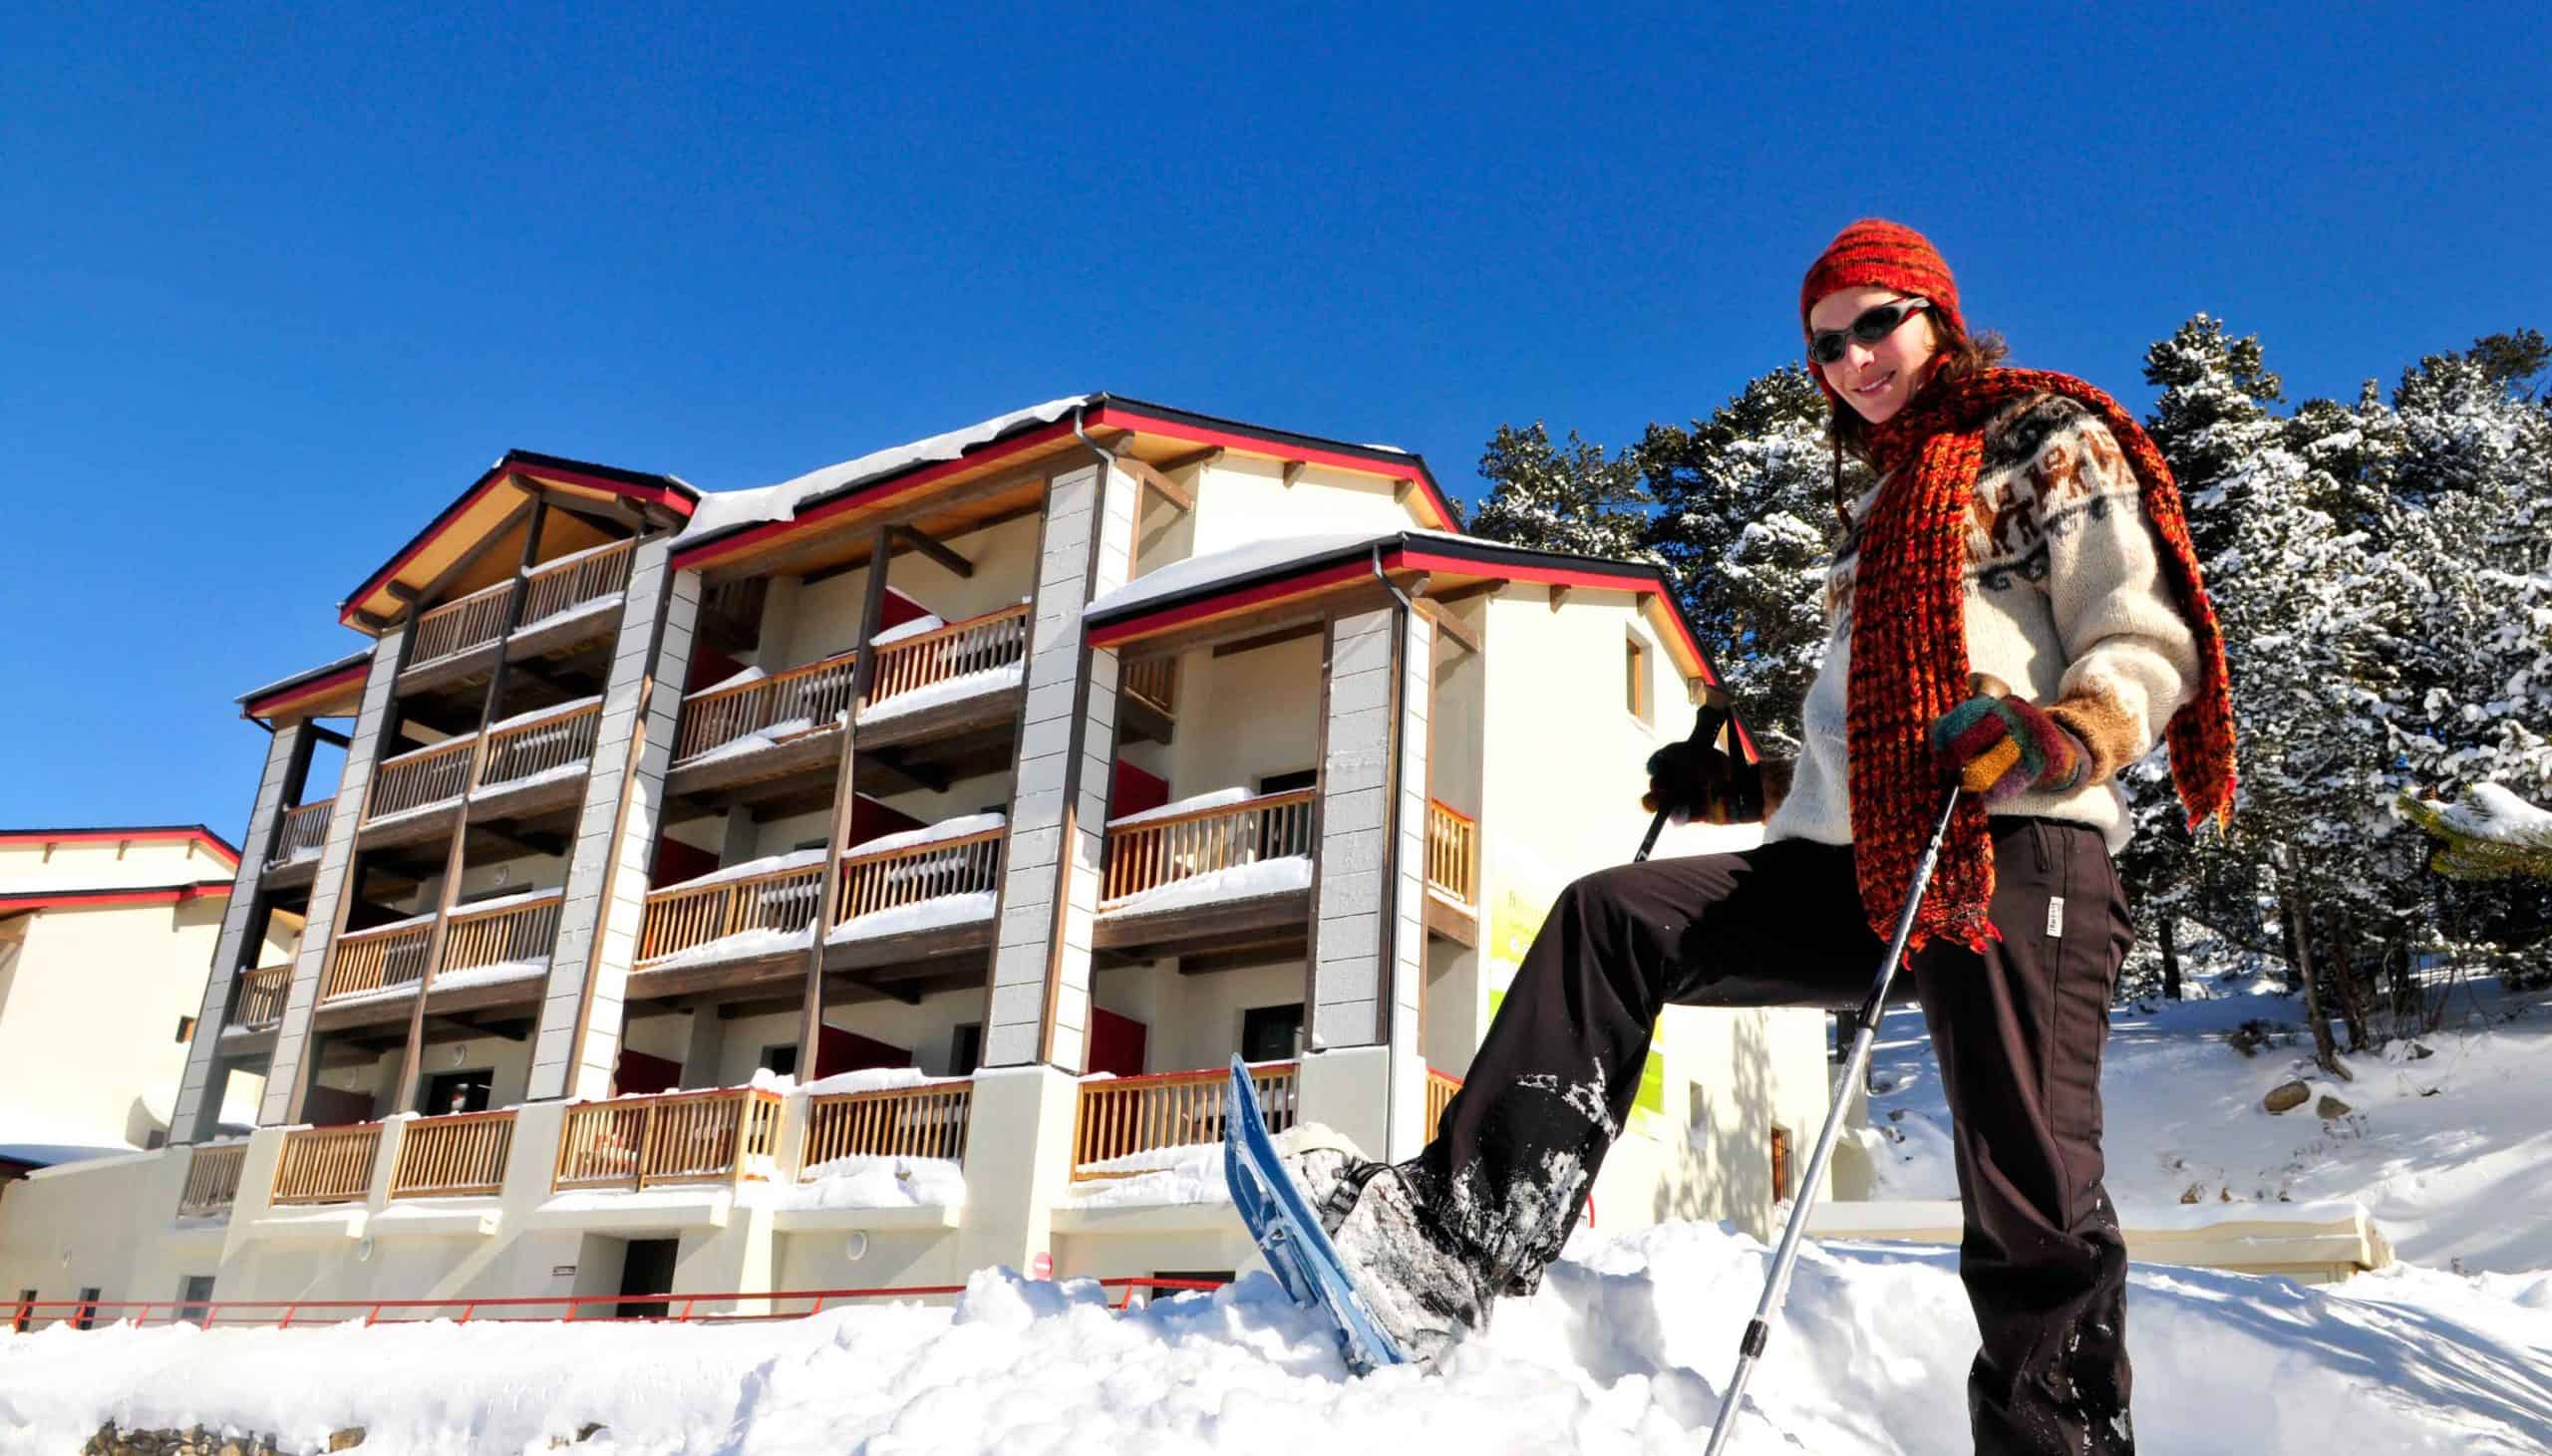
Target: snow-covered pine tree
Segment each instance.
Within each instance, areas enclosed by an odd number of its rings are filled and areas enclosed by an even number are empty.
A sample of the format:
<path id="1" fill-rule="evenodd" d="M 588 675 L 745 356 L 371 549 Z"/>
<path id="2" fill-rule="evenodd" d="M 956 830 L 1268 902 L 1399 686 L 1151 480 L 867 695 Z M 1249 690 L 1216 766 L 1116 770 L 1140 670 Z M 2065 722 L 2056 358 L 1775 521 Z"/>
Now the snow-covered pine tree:
<path id="1" fill-rule="evenodd" d="M 1636 450 L 1658 508 L 1649 543 L 1677 571 L 1686 608 L 1713 649 L 1758 739 L 1774 757 L 1796 752 L 1801 703 L 1825 652 L 1827 633 L 1822 607 L 1824 568 L 1839 529 L 1832 501 L 1832 456 L 1825 436 L 1828 407 L 1803 367 L 1791 364 L 1754 379 L 1710 417 L 1683 427 L 1653 424 Z M 1846 459 L 1844 489 L 1855 496 L 1870 483 L 1865 468 Z"/>
<path id="2" fill-rule="evenodd" d="M 1469 522 L 1471 534 L 1528 547 L 1616 559 L 1661 561 L 1648 545 L 1648 504 L 1635 447 L 1614 457 L 1602 444 L 1583 440 L 1571 430 L 1565 447 L 1553 445 L 1544 425 L 1538 422 L 1521 430 L 1501 424 L 1481 459 L 1479 469 L 1492 488 Z"/>

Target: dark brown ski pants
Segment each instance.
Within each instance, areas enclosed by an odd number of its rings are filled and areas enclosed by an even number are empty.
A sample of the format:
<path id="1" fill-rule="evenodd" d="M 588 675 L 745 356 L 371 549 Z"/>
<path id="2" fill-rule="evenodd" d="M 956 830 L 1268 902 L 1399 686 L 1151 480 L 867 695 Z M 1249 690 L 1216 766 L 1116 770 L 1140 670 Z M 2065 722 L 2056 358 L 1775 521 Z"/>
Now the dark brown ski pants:
<path id="1" fill-rule="evenodd" d="M 2123 1334 L 2124 1249 L 2103 1183 L 2099 1073 L 2109 998 L 2132 936 L 2123 894 L 2098 832 L 2085 824 L 2001 816 L 1991 821 L 1997 873 L 1991 916 L 2003 939 L 1983 954 L 1936 945 L 1913 957 L 1891 1000 L 1920 997 L 1951 1111 L 1964 1225 L 1960 1270 L 1982 1337 L 1968 1383 L 1978 1453 L 2130 1453 L 2129 1369 Z M 1805 1006 L 1858 1010 L 1885 948 L 1865 923 L 1848 848 L 1791 839 L 1738 854 L 1659 860 L 1602 871 L 1571 884 L 1545 919 L 1439 1130 L 1411 1171 L 1448 1236 L 1473 1251 L 1499 1288 L 1530 1289 L 1565 1239 L 1587 1186 L 1629 1111 L 1663 1006 Z"/>

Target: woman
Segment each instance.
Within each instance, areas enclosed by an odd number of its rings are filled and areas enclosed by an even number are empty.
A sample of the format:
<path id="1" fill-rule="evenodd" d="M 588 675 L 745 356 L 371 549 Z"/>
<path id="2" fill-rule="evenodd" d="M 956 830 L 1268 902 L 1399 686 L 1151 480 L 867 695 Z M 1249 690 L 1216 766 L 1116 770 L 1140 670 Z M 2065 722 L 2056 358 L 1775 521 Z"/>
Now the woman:
<path id="1" fill-rule="evenodd" d="M 2067 376 L 1999 368 L 2000 343 L 1969 336 L 1952 272 L 1920 233 L 1873 218 L 1846 227 L 1807 272 L 1799 300 L 1810 365 L 1830 404 L 1842 537 L 1826 584 L 1832 641 L 1803 708 L 1803 750 L 1791 773 L 1772 773 L 1764 844 L 1745 853 L 1649 862 L 1596 873 L 1568 887 L 1544 922 L 1433 1145 L 1396 1167 L 1316 1149 L 1294 1164 L 1381 1318 L 1407 1348 L 1429 1358 L 1484 1319 L 1494 1298 L 1535 1288 L 1627 1112 L 1663 1006 L 1860 1005 L 1950 782 L 1968 788 L 1912 934 L 1908 969 L 1930 1029 L 1952 1115 L 1965 1230 L 1960 1266 L 1983 1339 L 1968 1382 L 1975 1444 L 1983 1452 L 2129 1452 L 2124 1251 L 2102 1181 L 2098 1072 L 2109 998 L 2132 935 L 2111 857 L 2132 827 L 2113 776 L 2165 736 L 2191 822 L 2228 813 L 2233 789 L 2231 719 L 2219 641 L 2169 472 L 2148 437 L 2105 394 Z M 1761 811 L 1716 748 L 1678 744 L 1651 759 L 1651 806 L 1718 820 Z M 1841 499 L 1841 453 L 1869 462 L 1882 482 L 1854 503 Z"/>

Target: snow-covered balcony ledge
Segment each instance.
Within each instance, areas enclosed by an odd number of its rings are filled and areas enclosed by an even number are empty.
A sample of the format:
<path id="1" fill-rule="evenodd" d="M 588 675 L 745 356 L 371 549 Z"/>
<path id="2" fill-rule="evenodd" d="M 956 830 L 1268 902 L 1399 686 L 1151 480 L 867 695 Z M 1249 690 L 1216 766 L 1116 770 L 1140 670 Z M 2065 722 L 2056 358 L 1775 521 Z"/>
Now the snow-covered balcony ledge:
<path id="1" fill-rule="evenodd" d="M 1225 788 L 1111 820 L 1107 827 L 1107 869 L 1099 910 L 1103 917 L 1165 911 L 1196 905 L 1307 889 L 1311 881 L 1311 818 L 1316 789 L 1306 788 L 1255 796 L 1240 788 Z"/>
<path id="2" fill-rule="evenodd" d="M 285 809 L 280 816 L 265 866 L 268 870 L 305 861 L 316 862 L 323 847 L 329 815 L 335 801 L 332 796 Z"/>
<path id="3" fill-rule="evenodd" d="M 546 889 L 483 901 L 454 910 L 435 977 L 436 990 L 532 978 L 545 973 L 555 938 L 563 890 Z M 432 911 L 340 937 L 331 945 L 319 996 L 322 1003 L 340 1003 L 350 998 L 407 995 L 424 977 L 437 915 Z"/>
<path id="4" fill-rule="evenodd" d="M 246 1149 L 244 1140 L 224 1143 L 195 1145 L 190 1151 L 187 1178 L 181 1190 L 176 1212 L 178 1218 L 226 1218 L 236 1198 Z"/>
<path id="5" fill-rule="evenodd" d="M 1219 1159 L 1229 1078 L 1227 1069 L 1210 1068 L 1119 1077 L 1101 1074 L 1083 1078 L 1079 1088 L 1071 1179 L 1074 1183 L 1141 1179 L 1186 1165 L 1188 1149 L 1212 1149 Z M 1253 1063 L 1248 1070 L 1273 1135 L 1292 1127 L 1297 1114 L 1298 1062 Z M 1133 1201 L 1181 1201 L 1144 1197 Z"/>
<path id="6" fill-rule="evenodd" d="M 876 1159 L 944 1163 L 951 1171 L 962 1166 L 971 1104 L 972 1078 L 932 1079 L 908 1068 L 880 1068 L 819 1079 L 799 1091 L 807 1103 L 803 1134 L 798 1154 L 798 1183 L 866 1174 Z"/>
<path id="7" fill-rule="evenodd" d="M 288 960 L 280 964 L 258 968 L 239 974 L 224 1026 L 257 1026 L 279 1021 L 284 1009 L 294 968 L 293 962 Z"/>
<path id="8" fill-rule="evenodd" d="M 1032 606 L 1026 601 L 954 623 L 936 625 L 926 618 L 877 635 L 869 645 L 876 659 L 868 691 L 856 715 L 862 725 L 1021 686 L 1024 679 Z"/>
<path id="9" fill-rule="evenodd" d="M 780 1165 L 784 1096 L 768 1086 L 745 1086 L 705 1091 L 665 1093 L 577 1104 L 566 1111 L 552 1185 L 553 1193 L 600 1190 L 642 1191 L 666 1185 L 742 1183 L 775 1178 Z"/>
<path id="10" fill-rule="evenodd" d="M 968 816 L 864 842 L 843 853 L 825 938 L 829 942 L 870 938 L 989 919 L 1000 872 L 1005 815 L 993 813 Z M 648 893 L 637 964 L 648 969 L 757 957 L 805 948 L 821 886 L 823 853 L 820 848 L 736 865 Z"/>
<path id="11" fill-rule="evenodd" d="M 550 559 L 518 577 L 511 577 L 417 615 L 413 628 L 413 642 L 403 674 L 482 648 L 506 635 L 509 616 L 518 624 L 511 631 L 517 636 L 593 615 L 622 600 L 631 569 L 634 540 L 625 538 Z M 513 609 L 513 593 L 518 589 L 524 594 L 518 616 Z"/>
<path id="12" fill-rule="evenodd" d="M 832 728 L 849 709 L 858 653 L 853 650 L 774 674 L 753 667 L 685 697 L 674 748 L 674 763 L 685 766 L 766 748 L 785 740 Z"/>

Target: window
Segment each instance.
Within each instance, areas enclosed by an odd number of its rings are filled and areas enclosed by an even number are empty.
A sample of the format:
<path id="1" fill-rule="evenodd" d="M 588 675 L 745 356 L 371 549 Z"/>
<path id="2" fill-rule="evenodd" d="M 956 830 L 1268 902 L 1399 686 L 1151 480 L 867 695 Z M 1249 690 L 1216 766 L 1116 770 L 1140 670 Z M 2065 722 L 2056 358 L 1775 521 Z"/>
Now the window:
<path id="1" fill-rule="evenodd" d="M 794 1043 L 762 1047 L 758 1065 L 779 1075 L 795 1075 L 798 1062 L 798 1047 Z"/>
<path id="2" fill-rule="evenodd" d="M 1244 1012 L 1241 1039 L 1241 1053 L 1245 1061 L 1255 1062 L 1288 1060 L 1296 1056 L 1304 1019 L 1304 1004 L 1295 1003 L 1251 1009 Z"/>
<path id="3" fill-rule="evenodd" d="M 1646 645 L 1634 634 L 1626 638 L 1626 706 L 1631 715 L 1645 723 L 1651 720 L 1652 708 L 1649 687 L 1650 678 Z"/>
<path id="4" fill-rule="evenodd" d="M 1317 769 L 1308 768 L 1299 770 L 1263 775 L 1258 780 L 1257 791 L 1261 796 L 1312 787 L 1317 783 Z"/>
<path id="5" fill-rule="evenodd" d="M 1775 1125 L 1771 1130 L 1769 1151 L 1772 1198 L 1775 1203 L 1791 1199 L 1790 1135 L 1787 1128 Z"/>
<path id="6" fill-rule="evenodd" d="M 190 1275 L 182 1277 L 179 1295 L 180 1307 L 177 1316 L 180 1320 L 203 1325 L 209 1322 L 208 1306 L 212 1299 L 214 1275 Z"/>
<path id="7" fill-rule="evenodd" d="M 982 1023 L 961 1023 L 954 1028 L 948 1074 L 956 1076 L 971 1076 L 981 1064 Z"/>
<path id="8" fill-rule="evenodd" d="M 77 1329 L 86 1330 L 94 1328 L 101 1292 L 100 1287 L 85 1287 L 80 1290 L 74 1322 Z"/>
<path id="9" fill-rule="evenodd" d="M 490 1105 L 492 1087 L 492 1068 L 481 1068 L 433 1075 L 429 1080 L 421 1110 L 427 1116 L 483 1111 Z"/>

